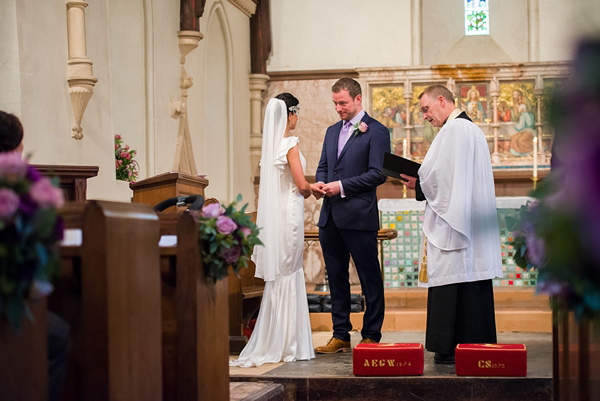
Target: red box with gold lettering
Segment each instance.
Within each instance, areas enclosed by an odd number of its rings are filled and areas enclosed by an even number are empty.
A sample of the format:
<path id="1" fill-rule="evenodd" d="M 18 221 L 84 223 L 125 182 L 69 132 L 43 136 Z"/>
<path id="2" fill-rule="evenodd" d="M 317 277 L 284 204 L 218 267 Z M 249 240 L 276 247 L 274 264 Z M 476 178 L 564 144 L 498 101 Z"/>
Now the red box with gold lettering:
<path id="1" fill-rule="evenodd" d="M 422 344 L 416 343 L 370 343 L 368 344 L 358 344 L 353 350 L 353 374 L 360 376 L 390 376 L 413 375 L 419 375 L 423 374 L 424 362 L 424 349 Z"/>
<path id="2" fill-rule="evenodd" d="M 462 376 L 526 376 L 527 372 L 527 351 L 524 344 L 458 344 L 455 351 L 456 374 Z"/>

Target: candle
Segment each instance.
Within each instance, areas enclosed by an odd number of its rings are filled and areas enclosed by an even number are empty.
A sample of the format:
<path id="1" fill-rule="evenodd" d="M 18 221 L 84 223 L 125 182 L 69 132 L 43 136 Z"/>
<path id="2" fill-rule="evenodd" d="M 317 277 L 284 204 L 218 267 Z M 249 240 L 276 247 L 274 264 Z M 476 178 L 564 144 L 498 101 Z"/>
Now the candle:
<path id="1" fill-rule="evenodd" d="M 407 141 L 405 138 L 403 141 L 403 157 L 406 158 L 407 156 Z"/>
<path id="2" fill-rule="evenodd" d="M 533 177 L 536 178 L 537 178 L 537 145 L 538 140 L 537 136 L 533 138 Z"/>

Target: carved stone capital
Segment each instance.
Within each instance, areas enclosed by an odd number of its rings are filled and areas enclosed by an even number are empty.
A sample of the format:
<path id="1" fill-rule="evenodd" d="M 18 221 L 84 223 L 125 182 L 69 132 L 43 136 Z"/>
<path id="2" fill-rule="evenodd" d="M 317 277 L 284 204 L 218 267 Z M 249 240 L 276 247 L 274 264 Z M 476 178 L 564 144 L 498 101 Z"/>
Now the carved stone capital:
<path id="1" fill-rule="evenodd" d="M 263 91 L 267 89 L 267 83 L 270 78 L 268 75 L 262 74 L 250 74 L 249 76 L 249 80 L 250 90 L 253 91 Z"/>
<path id="2" fill-rule="evenodd" d="M 178 31 L 178 39 L 181 58 L 180 61 L 181 65 L 185 64 L 185 60 L 187 55 L 193 50 L 198 47 L 199 41 L 203 39 L 203 34 L 199 32 L 190 30 L 184 31 Z"/>

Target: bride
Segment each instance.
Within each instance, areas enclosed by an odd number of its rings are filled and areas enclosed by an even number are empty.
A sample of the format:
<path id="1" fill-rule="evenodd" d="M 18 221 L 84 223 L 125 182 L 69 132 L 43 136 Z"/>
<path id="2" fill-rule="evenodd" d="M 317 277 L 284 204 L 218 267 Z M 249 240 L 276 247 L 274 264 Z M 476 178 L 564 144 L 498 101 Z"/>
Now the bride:
<path id="1" fill-rule="evenodd" d="M 304 237 L 304 199 L 311 195 L 310 185 L 304 177 L 305 160 L 298 148 L 299 137 L 288 135 L 297 125 L 299 111 L 298 100 L 290 93 L 283 93 L 270 100 L 266 108 L 263 133 L 257 218 L 257 225 L 261 230 L 259 236 L 264 245 L 255 247 L 252 258 L 256 265 L 256 276 L 265 280 L 264 292 L 257 321 L 249 341 L 236 360 L 229 362 L 231 366 L 252 367 L 266 363 L 289 362 L 297 360 L 307 360 L 315 357 L 313 346 L 302 261 Z"/>

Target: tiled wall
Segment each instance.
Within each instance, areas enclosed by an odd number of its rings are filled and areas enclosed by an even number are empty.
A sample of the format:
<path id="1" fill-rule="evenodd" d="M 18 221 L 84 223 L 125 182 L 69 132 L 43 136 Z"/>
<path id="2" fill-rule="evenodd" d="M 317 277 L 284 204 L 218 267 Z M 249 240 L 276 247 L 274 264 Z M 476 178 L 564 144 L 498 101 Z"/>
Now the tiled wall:
<path id="1" fill-rule="evenodd" d="M 383 206 L 381 213 L 381 220 L 382 228 L 397 229 L 398 237 L 383 244 L 383 268 L 385 288 L 410 288 L 418 286 L 419 250 L 423 216 L 424 212 L 421 207 L 414 207 L 408 202 L 406 202 L 408 210 L 392 210 L 388 207 Z M 537 272 L 524 270 L 515 265 L 513 258 L 513 247 L 508 244 L 512 239 L 512 235 L 506 228 L 505 217 L 509 214 L 515 213 L 517 209 L 525 198 L 513 198 L 513 202 L 506 207 L 499 208 L 498 212 L 502 257 L 503 278 L 493 280 L 495 287 L 535 287 L 537 280 Z M 507 203 L 498 198 L 498 207 Z"/>

